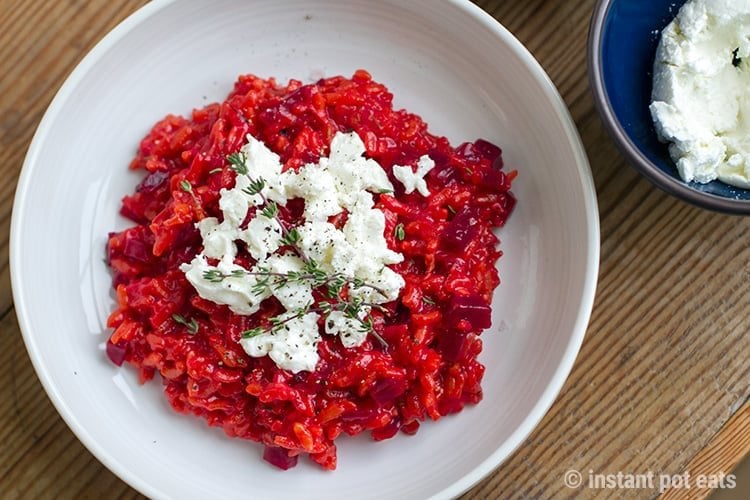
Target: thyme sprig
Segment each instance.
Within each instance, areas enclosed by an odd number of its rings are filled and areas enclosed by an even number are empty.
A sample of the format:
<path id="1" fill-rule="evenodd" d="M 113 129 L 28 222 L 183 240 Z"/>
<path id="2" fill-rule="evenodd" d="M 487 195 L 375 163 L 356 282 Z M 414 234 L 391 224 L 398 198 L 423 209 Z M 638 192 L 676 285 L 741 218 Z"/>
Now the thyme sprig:
<path id="1" fill-rule="evenodd" d="M 304 266 L 302 271 L 291 271 L 283 273 L 273 272 L 265 267 L 260 267 L 256 272 L 243 269 L 235 269 L 228 273 L 223 272 L 218 269 L 211 269 L 203 272 L 203 279 L 213 283 L 219 283 L 229 278 L 241 278 L 245 276 L 252 276 L 259 278 L 253 286 L 253 293 L 258 296 L 262 295 L 269 289 L 278 290 L 290 284 L 299 284 L 304 283 L 308 284 L 313 288 L 325 287 L 328 298 L 336 298 L 340 296 L 345 285 L 351 285 L 352 289 L 369 288 L 377 292 L 383 297 L 387 297 L 386 292 L 378 286 L 368 283 L 361 279 L 347 276 L 341 273 L 329 274 L 322 270 L 315 260 L 309 260 Z"/>
<path id="2" fill-rule="evenodd" d="M 359 331 L 372 335 L 383 347 L 388 347 L 387 342 L 375 331 L 372 317 L 368 315 L 360 319 L 360 313 L 363 307 L 377 308 L 384 311 L 383 305 L 367 302 L 358 297 L 354 298 L 333 303 L 325 301 L 321 302 L 316 305 L 309 304 L 305 307 L 296 309 L 292 314 L 282 319 L 280 316 L 270 318 L 268 326 L 261 326 L 249 329 L 241 333 L 242 339 L 247 339 L 266 334 L 273 334 L 283 329 L 285 324 L 302 317 L 310 313 L 316 313 L 327 315 L 334 311 L 343 312 L 345 317 L 353 320 L 359 323 Z"/>
<path id="3" fill-rule="evenodd" d="M 247 158 L 245 152 L 237 152 L 227 156 L 227 160 L 230 164 L 230 168 L 238 174 L 243 175 L 247 175 L 249 172 L 246 165 Z"/>
<path id="4" fill-rule="evenodd" d="M 196 320 L 193 317 L 189 320 L 183 316 L 178 314 L 172 314 L 172 319 L 177 323 L 184 326 L 190 334 L 195 334 L 199 331 L 199 326 Z"/>
<path id="5" fill-rule="evenodd" d="M 238 175 L 246 175 L 251 183 L 241 191 L 251 196 L 257 195 L 261 198 L 262 202 L 260 213 L 266 217 L 276 221 L 280 228 L 282 237 L 281 240 L 282 244 L 290 246 L 305 263 L 309 262 L 309 259 L 301 248 L 296 244 L 302 239 L 296 228 L 289 228 L 286 224 L 279 216 L 279 210 L 278 205 L 274 202 L 269 200 L 262 191 L 266 186 L 266 181 L 262 177 L 256 178 L 250 176 L 247 166 L 247 157 L 245 153 L 240 151 L 227 156 L 227 160 L 230 164 L 230 168 L 235 171 Z"/>

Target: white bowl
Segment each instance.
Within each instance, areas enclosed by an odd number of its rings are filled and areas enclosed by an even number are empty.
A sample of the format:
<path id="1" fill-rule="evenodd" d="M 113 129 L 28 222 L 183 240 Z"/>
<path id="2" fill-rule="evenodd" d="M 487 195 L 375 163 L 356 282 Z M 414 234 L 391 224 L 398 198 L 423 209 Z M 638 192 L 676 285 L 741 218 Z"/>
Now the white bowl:
<path id="1" fill-rule="evenodd" d="M 465 491 L 500 464 L 529 434 L 553 402 L 569 372 L 581 344 L 593 302 L 598 265 L 598 216 L 592 179 L 577 132 L 558 93 L 537 62 L 510 33 L 469 1 L 266 0 L 154 1 L 123 22 L 86 57 L 64 84 L 43 118 L 28 153 L 17 191 L 12 222 L 11 265 L 16 311 L 33 364 L 54 405 L 76 435 L 101 462 L 145 495 L 161 498 L 403 498 L 450 497 Z M 368 438 L 339 440 L 339 469 L 329 473 L 305 462 L 285 473 L 261 461 L 259 444 L 229 438 L 198 419 L 176 414 L 169 408 L 158 381 L 140 387 L 131 368 L 112 366 L 102 351 L 108 332 L 103 324 L 114 303 L 103 255 L 108 232 L 128 225 L 118 214 L 121 196 L 132 191 L 142 175 L 126 169 L 138 143 L 153 123 L 168 113 L 183 113 L 225 96 L 240 73 L 308 80 L 339 74 L 350 76 L 358 68 L 366 69 L 395 94 L 395 104 L 423 116 L 436 134 L 446 135 L 454 144 L 483 137 L 502 146 L 506 163 L 520 172 L 513 189 L 519 202 L 508 224 L 500 232 L 504 254 L 500 261 L 502 283 L 493 301 L 493 329 L 484 333 L 484 401 L 458 415 L 423 425 L 418 434 L 373 444 Z"/>

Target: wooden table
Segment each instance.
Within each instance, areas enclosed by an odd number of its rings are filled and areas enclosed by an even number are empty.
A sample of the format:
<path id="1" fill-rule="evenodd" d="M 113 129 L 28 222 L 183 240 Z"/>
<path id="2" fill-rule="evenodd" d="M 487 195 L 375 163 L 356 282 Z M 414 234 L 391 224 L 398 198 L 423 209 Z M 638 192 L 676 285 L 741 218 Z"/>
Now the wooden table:
<path id="1" fill-rule="evenodd" d="M 567 470 L 581 470 L 585 484 L 589 474 L 692 474 L 729 472 L 750 450 L 750 219 L 715 214 L 689 206 L 660 192 L 629 168 L 602 128 L 587 84 L 585 55 L 587 31 L 594 0 L 483 0 L 478 3 L 511 30 L 535 55 L 557 85 L 571 111 L 587 149 L 599 198 L 602 243 L 601 264 L 597 297 L 587 337 L 569 380 L 546 418 L 520 449 L 498 470 L 468 493 L 465 498 L 591 496 L 655 496 L 657 490 L 569 490 L 562 479 Z M 96 1 L 0 0 L 0 171 L 4 180 L 0 188 L 0 427 L 0 495 L 4 498 L 135 498 L 141 496 L 103 467 L 75 438 L 52 407 L 34 373 L 18 330 L 11 295 L 8 264 L 8 236 L 15 183 L 30 139 L 47 106 L 64 79 L 92 45 L 143 2 L 139 0 Z M 705 497 L 710 491 L 692 489 L 690 495 Z M 666 494 L 678 498 L 685 489 Z"/>

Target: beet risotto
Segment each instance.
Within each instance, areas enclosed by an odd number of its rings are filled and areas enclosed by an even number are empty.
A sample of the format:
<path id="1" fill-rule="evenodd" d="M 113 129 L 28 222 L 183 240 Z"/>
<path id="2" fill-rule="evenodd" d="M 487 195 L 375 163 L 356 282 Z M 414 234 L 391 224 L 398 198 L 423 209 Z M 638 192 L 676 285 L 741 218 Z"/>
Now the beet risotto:
<path id="1" fill-rule="evenodd" d="M 509 190 L 516 171 L 504 172 L 500 148 L 482 139 L 453 148 L 446 138 L 433 136 L 419 116 L 393 108 L 390 91 L 361 69 L 350 78 L 334 77 L 306 85 L 292 79 L 286 86 L 250 75 L 240 76 L 226 101 L 194 110 L 189 118 L 171 115 L 158 122 L 144 139 L 130 167 L 147 173 L 132 195 L 123 198 L 121 213 L 136 224 L 109 237 L 107 253 L 118 303 L 107 324 L 113 330 L 105 351 L 114 364 L 131 363 L 144 383 L 159 374 L 174 410 L 199 416 L 233 436 L 263 443 L 263 459 L 283 469 L 293 467 L 302 453 L 326 469 L 336 469 L 336 437 L 368 431 L 375 441 L 417 432 L 421 422 L 458 412 L 482 399 L 481 332 L 491 324 L 490 298 L 500 282 L 495 264 L 501 255 L 493 229 L 504 224 L 516 202 Z"/>

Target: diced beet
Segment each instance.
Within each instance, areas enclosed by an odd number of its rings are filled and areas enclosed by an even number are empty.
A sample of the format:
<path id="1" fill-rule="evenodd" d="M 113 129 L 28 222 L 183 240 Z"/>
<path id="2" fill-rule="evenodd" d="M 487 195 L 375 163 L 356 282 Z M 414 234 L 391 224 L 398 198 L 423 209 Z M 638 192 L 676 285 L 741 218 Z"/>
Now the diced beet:
<path id="1" fill-rule="evenodd" d="M 491 308 L 481 297 L 474 295 L 468 296 L 453 296 L 446 313 L 446 318 L 450 324 L 455 325 L 462 320 L 468 321 L 474 330 L 482 330 L 491 327 Z"/>
<path id="2" fill-rule="evenodd" d="M 298 459 L 298 455 L 293 456 L 289 456 L 288 450 L 284 448 L 272 446 L 265 446 L 263 454 L 263 459 L 275 466 L 283 470 L 287 470 L 297 465 Z"/>
<path id="3" fill-rule="evenodd" d="M 467 207 L 462 210 L 452 219 L 443 232 L 443 240 L 448 247 L 456 250 L 465 248 L 468 244 L 476 235 L 478 230 L 477 226 L 478 222 L 475 212 Z"/>
<path id="4" fill-rule="evenodd" d="M 449 165 L 445 167 L 438 169 L 434 169 L 429 173 L 432 174 L 444 184 L 447 185 L 456 179 L 457 175 L 456 169 Z M 433 172 L 437 172 L 434 175 Z"/>
<path id="5" fill-rule="evenodd" d="M 429 156 L 434 162 L 436 167 L 439 168 L 445 166 L 449 163 L 449 156 L 443 152 L 437 149 L 436 149 L 429 152 Z"/>
<path id="6" fill-rule="evenodd" d="M 504 172 L 503 172 L 498 169 L 491 169 L 486 172 L 484 178 L 485 182 L 491 187 L 495 189 L 500 188 L 509 189 L 510 187 L 507 177 Z"/>
<path id="7" fill-rule="evenodd" d="M 127 352 L 127 346 L 119 346 L 107 340 L 106 347 L 106 353 L 109 358 L 115 365 L 120 366 L 122 365 L 125 359 Z"/>
<path id="8" fill-rule="evenodd" d="M 475 147 L 473 143 L 469 142 L 465 142 L 458 146 L 455 150 L 458 155 L 462 158 L 473 162 L 479 160 L 478 152 Z"/>
<path id="9" fill-rule="evenodd" d="M 510 192 L 506 192 L 502 198 L 503 200 L 503 209 L 505 214 L 510 214 L 515 206 L 516 204 L 516 197 Z"/>
<path id="10" fill-rule="evenodd" d="M 478 139 L 474 144 L 475 149 L 483 156 L 489 160 L 494 162 L 497 158 L 501 157 L 502 151 L 499 147 L 492 143 L 483 139 Z"/>
<path id="11" fill-rule="evenodd" d="M 440 337 L 439 346 L 444 359 L 450 362 L 456 362 L 463 358 L 466 350 L 467 338 L 465 333 L 452 331 L 451 332 L 447 332 Z"/>
<path id="12" fill-rule="evenodd" d="M 138 223 L 146 223 L 147 220 L 140 211 L 134 210 L 135 203 L 132 201 L 132 197 L 125 197 L 123 200 L 123 204 L 120 210 L 120 214 L 125 217 Z"/>
<path id="13" fill-rule="evenodd" d="M 403 380 L 389 379 L 381 379 L 376 382 L 370 390 L 370 395 L 377 404 L 381 406 L 391 402 L 406 391 L 406 385 Z"/>
<path id="14" fill-rule="evenodd" d="M 437 150 L 434 150 L 429 153 L 430 158 L 434 161 L 435 166 L 428 174 L 428 178 L 439 180 L 441 184 L 448 185 L 457 178 L 457 172 L 455 167 L 450 164 L 450 157 L 441 151 Z"/>
<path id="15" fill-rule="evenodd" d="M 500 170 L 505 165 L 502 156 L 502 150 L 494 144 L 481 138 L 473 143 L 464 143 L 456 149 L 456 153 L 463 158 L 469 161 L 477 161 L 483 158 L 490 161 L 494 170 Z"/>
<path id="16" fill-rule="evenodd" d="M 123 255 L 131 259 L 143 262 L 149 262 L 151 255 L 151 248 L 142 240 L 132 236 L 128 235 L 123 248 Z"/>

